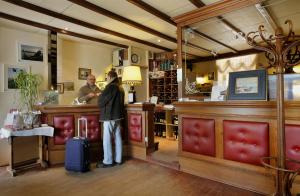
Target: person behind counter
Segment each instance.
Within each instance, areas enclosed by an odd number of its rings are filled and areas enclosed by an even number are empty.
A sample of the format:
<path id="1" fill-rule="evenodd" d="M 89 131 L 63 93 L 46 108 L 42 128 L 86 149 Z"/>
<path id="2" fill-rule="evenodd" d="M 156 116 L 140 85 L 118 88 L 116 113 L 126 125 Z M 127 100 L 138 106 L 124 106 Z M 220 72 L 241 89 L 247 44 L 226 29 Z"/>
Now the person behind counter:
<path id="1" fill-rule="evenodd" d="M 101 92 L 99 88 L 95 85 L 96 79 L 94 75 L 90 74 L 87 78 L 87 82 L 86 85 L 82 86 L 79 91 L 79 94 L 78 99 L 81 103 L 85 101 L 88 104 L 97 104 L 98 100 L 98 96 L 99 96 Z"/>
<path id="2" fill-rule="evenodd" d="M 104 129 L 103 134 L 103 144 L 104 158 L 102 164 L 101 162 L 97 163 L 96 167 L 102 166 L 103 168 L 110 167 L 114 166 L 114 162 L 119 166 L 122 162 L 122 143 L 120 122 L 124 117 L 124 91 L 122 87 L 119 83 L 117 73 L 112 69 L 108 74 L 108 83 L 99 98 L 98 104 L 100 109 L 100 121 L 103 121 L 103 125 Z M 112 143 L 111 138 L 114 137 L 115 149 L 114 157 L 113 158 L 112 147 Z"/>

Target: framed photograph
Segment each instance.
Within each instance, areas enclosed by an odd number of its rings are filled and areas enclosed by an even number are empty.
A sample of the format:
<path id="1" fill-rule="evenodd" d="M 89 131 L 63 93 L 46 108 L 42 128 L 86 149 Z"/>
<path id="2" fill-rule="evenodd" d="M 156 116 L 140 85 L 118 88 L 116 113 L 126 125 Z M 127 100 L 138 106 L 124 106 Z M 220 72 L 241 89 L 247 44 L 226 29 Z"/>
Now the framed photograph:
<path id="1" fill-rule="evenodd" d="M 57 91 L 59 94 L 63 94 L 64 92 L 64 84 L 62 83 L 57 83 L 56 86 Z"/>
<path id="2" fill-rule="evenodd" d="M 62 83 L 64 84 L 64 90 L 67 91 L 74 91 L 74 82 L 66 82 Z"/>
<path id="3" fill-rule="evenodd" d="M 90 76 L 91 73 L 91 69 L 83 68 L 79 68 L 78 75 L 78 79 L 81 80 L 86 80 L 89 74 Z"/>
<path id="4" fill-rule="evenodd" d="M 116 70 L 118 77 L 122 77 L 122 68 L 117 68 Z"/>
<path id="5" fill-rule="evenodd" d="M 228 96 L 228 100 L 265 100 L 267 99 L 266 74 L 266 70 L 254 70 L 250 71 L 234 72 L 229 73 L 229 77 Z"/>
<path id="6" fill-rule="evenodd" d="M 19 73 L 23 71 L 23 72 L 27 72 L 28 70 L 28 68 L 23 66 L 11 65 L 5 65 L 4 68 L 4 90 L 16 90 L 17 88 L 16 84 L 15 79 Z"/>
<path id="7" fill-rule="evenodd" d="M 215 72 L 209 72 L 208 75 L 208 80 L 214 80 L 215 78 Z"/>
<path id="8" fill-rule="evenodd" d="M 42 46 L 36 46 L 28 44 L 20 43 L 18 45 L 18 61 L 21 62 L 29 62 L 27 61 L 34 62 L 43 62 L 44 60 L 44 51 Z"/>

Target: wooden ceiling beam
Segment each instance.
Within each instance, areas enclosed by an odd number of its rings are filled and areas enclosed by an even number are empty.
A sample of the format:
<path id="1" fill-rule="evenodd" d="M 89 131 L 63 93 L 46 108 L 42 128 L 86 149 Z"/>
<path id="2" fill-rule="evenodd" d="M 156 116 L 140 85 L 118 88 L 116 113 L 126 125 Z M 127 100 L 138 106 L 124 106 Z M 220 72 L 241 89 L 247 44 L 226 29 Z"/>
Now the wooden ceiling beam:
<path id="1" fill-rule="evenodd" d="M 176 39 L 161 33 L 148 27 L 147 27 L 136 22 L 128 19 L 122 16 L 116 14 L 112 12 L 101 7 L 91 3 L 84 0 L 67 0 L 69 1 L 86 8 L 91 10 L 95 12 L 106 16 L 121 22 L 128 25 L 132 26 L 141 30 L 157 36 L 165 39 L 172 42 L 177 43 L 177 41 Z M 202 50 L 206 51 L 210 53 L 211 51 L 202 47 L 198 46 L 194 44 L 188 43 L 190 47 L 194 47 L 193 48 Z"/>
<path id="2" fill-rule="evenodd" d="M 219 1 L 215 3 L 201 7 L 195 10 L 172 18 L 177 24 L 178 25 L 182 27 L 185 26 L 193 24 L 197 22 L 200 22 L 207 19 L 223 15 L 224 14 L 231 12 L 235 10 L 244 8 L 250 6 L 252 6 L 258 3 L 265 1 L 266 0 L 222 0 L 224 1 Z"/>
<path id="3" fill-rule="evenodd" d="M 50 16 L 69 22 L 75 24 L 94 30 L 104 33 L 112 35 L 118 37 L 128 40 L 143 44 L 151 47 L 167 51 L 171 51 L 173 50 L 156 44 L 133 37 L 114 31 L 95 25 L 75 18 L 52 11 L 36 5 L 20 0 L 2 0 L 7 2 L 36 12 Z"/>
<path id="4" fill-rule="evenodd" d="M 84 0 L 67 0 L 73 3 L 88 9 L 93 11 L 99 14 L 101 14 L 118 21 L 133 27 L 143 31 L 162 38 L 171 42 L 176 43 L 177 43 L 177 40 L 174 38 L 168 35 L 164 34 L 160 32 L 138 23 L 132 20 L 128 19 L 124 17 L 114 13 L 101 7 Z"/>
<path id="5" fill-rule="evenodd" d="M 206 5 L 200 0 L 189 0 L 193 5 L 199 8 L 200 7 L 202 7 Z"/>
<path id="6" fill-rule="evenodd" d="M 154 15 L 163 20 L 175 26 L 177 26 L 175 22 L 171 19 L 171 17 L 163 13 L 150 5 L 146 3 L 141 0 L 126 0 L 129 2 L 144 10 L 149 13 Z M 213 42 L 214 42 L 235 52 L 237 52 L 239 51 L 235 49 L 213 38 L 207 35 L 196 30 L 193 30 L 195 33 L 201 37 Z M 206 5 L 201 1 L 197 0 L 192 2 L 198 2 L 202 5 Z M 205 50 L 207 50 L 206 48 Z"/>
<path id="7" fill-rule="evenodd" d="M 126 45 L 121 44 L 105 40 L 89 36 L 66 30 L 54 27 L 40 23 L 32 21 L 18 17 L 14 16 L 1 12 L 0 13 L 0 18 L 3 18 L 12 21 L 27 25 L 32 26 L 43 29 L 56 32 L 58 33 L 67 35 L 84 39 L 97 42 L 106 44 L 119 47 L 122 48 L 128 48 L 128 46 Z"/>
<path id="8" fill-rule="evenodd" d="M 245 37 L 245 33 L 240 30 L 240 29 L 236 27 L 231 23 L 227 20 L 221 16 L 217 16 L 217 19 L 221 20 L 219 21 L 222 22 L 225 26 L 226 24 L 226 27 L 230 29 L 236 33 L 242 36 L 243 37 Z M 188 0 L 192 3 L 198 8 L 200 8 L 206 6 L 201 0 Z M 237 50 L 234 51 L 237 52 Z M 196 2 L 198 3 L 193 3 Z"/>
<path id="9" fill-rule="evenodd" d="M 177 26 L 177 25 L 171 18 L 171 17 L 166 14 L 163 13 L 157 9 L 146 3 L 141 0 L 126 0 L 129 2 L 140 8 L 149 13 L 156 16 L 161 19 L 175 26 Z"/>
<path id="10" fill-rule="evenodd" d="M 256 54 L 262 52 L 260 51 L 252 48 L 250 49 L 243 50 L 236 54 L 237 53 L 228 53 L 220 54 L 214 57 L 215 56 L 202 57 L 194 59 L 191 60 L 192 63 L 196 63 L 210 61 L 217 60 L 221 59 L 234 57 L 246 55 L 252 54 Z"/>

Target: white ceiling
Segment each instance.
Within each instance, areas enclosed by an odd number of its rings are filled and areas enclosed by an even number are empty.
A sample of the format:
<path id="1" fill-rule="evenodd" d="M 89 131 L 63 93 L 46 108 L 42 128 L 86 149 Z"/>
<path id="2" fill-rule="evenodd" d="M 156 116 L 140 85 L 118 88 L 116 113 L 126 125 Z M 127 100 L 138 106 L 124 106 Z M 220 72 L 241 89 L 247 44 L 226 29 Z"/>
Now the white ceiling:
<path id="1" fill-rule="evenodd" d="M 172 42 L 125 24 L 72 3 L 66 0 L 27 0 L 25 1 L 59 13 L 69 16 L 139 39 L 172 49 L 176 49 L 177 45 Z M 62 29 L 66 28 L 70 31 L 110 41 L 133 46 L 143 48 L 157 52 L 161 50 L 131 41 L 94 30 L 45 15 L 0 0 L 0 11 L 8 14 Z M 130 3 L 125 0 L 88 0 L 89 2 L 141 24 L 167 35 L 176 38 L 176 27 Z M 221 21 L 216 18 L 207 20 L 191 25 L 191 27 L 213 38 L 238 50 L 242 50 L 250 48 L 242 37 L 237 37 L 230 28 L 229 28 Z M 296 34 L 300 32 L 300 0 L 268 0 L 263 3 L 265 7 L 273 18 L 279 25 L 283 25 L 286 19 L 292 19 Z M 262 24 L 266 26 L 268 32 L 272 32 L 267 23 L 254 6 L 253 6 L 221 16 L 245 33 L 257 30 L 258 25 Z M 198 9 L 188 0 L 143 0 L 143 1 L 171 17 L 177 16 L 193 10 Z M 188 38 L 189 42 L 196 44 L 204 48 L 221 53 L 233 52 L 232 50 L 214 42 L 193 35 Z M 14 28 L 23 29 L 27 31 L 44 33 L 46 31 L 43 30 L 3 19 L 0 19 L 0 26 L 8 26 Z M 202 56 L 210 56 L 211 53 L 186 47 L 188 52 Z M 216 2 L 219 0 L 202 0 L 202 2 L 208 5 Z M 63 38 L 73 39 L 77 41 L 82 39 L 74 38 L 64 35 Z"/>

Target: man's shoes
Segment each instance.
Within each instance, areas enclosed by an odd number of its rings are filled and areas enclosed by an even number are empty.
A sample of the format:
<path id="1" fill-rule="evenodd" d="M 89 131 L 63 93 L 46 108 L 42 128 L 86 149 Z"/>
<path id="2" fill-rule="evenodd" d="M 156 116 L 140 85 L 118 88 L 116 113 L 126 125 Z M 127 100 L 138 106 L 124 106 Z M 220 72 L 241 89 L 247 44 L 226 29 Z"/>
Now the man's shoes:
<path id="1" fill-rule="evenodd" d="M 96 164 L 96 168 L 107 168 L 112 167 L 115 165 L 113 164 L 106 164 L 99 162 Z"/>
<path id="2" fill-rule="evenodd" d="M 115 165 L 119 166 L 122 165 L 122 162 L 118 163 L 119 162 L 114 162 L 114 166 Z"/>

